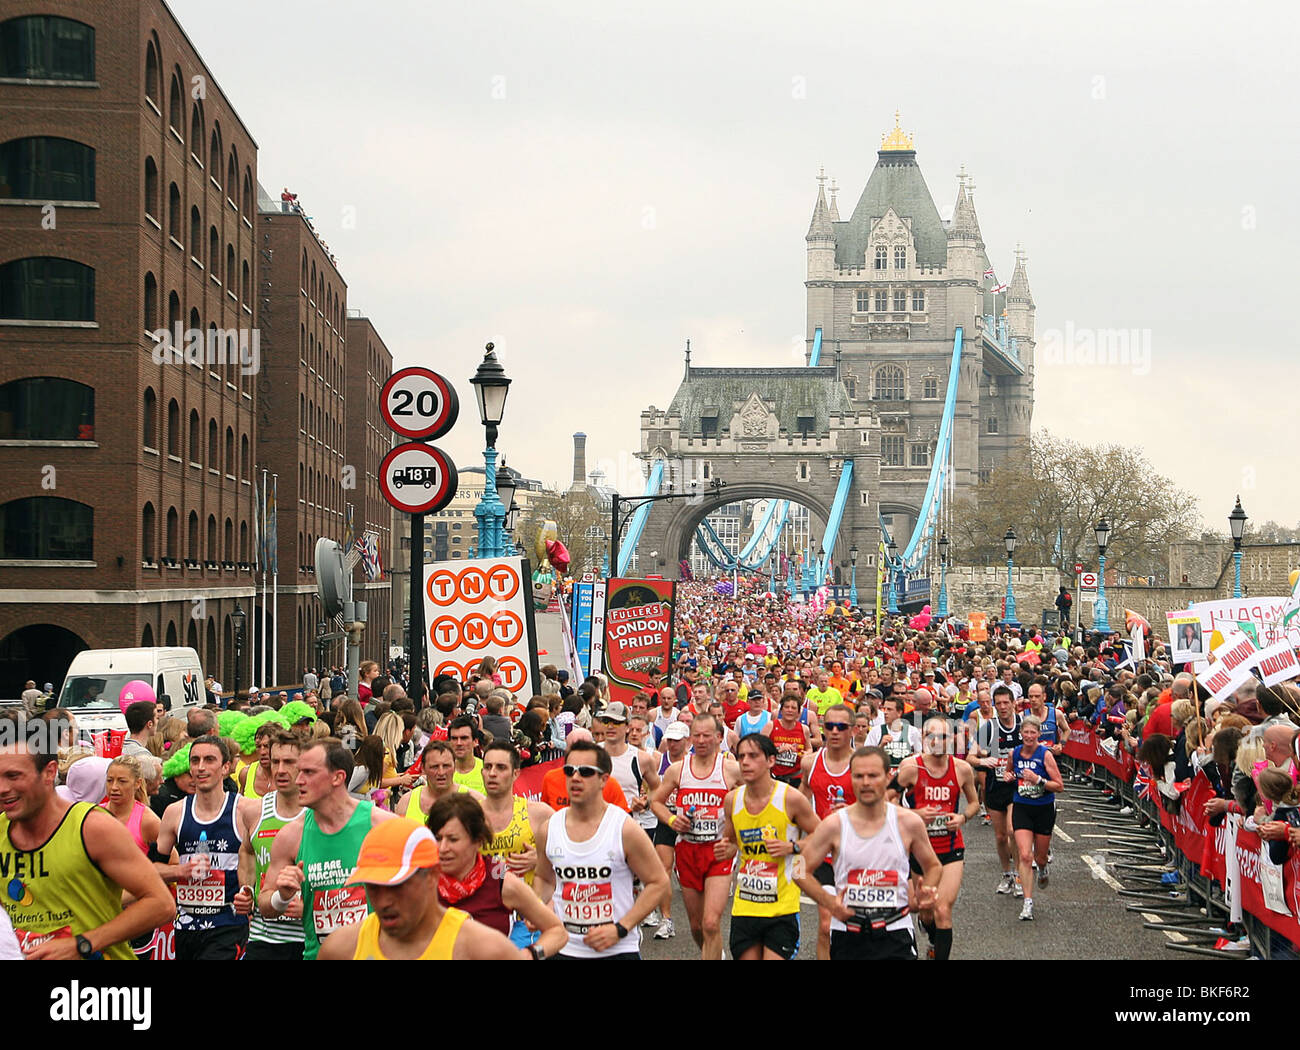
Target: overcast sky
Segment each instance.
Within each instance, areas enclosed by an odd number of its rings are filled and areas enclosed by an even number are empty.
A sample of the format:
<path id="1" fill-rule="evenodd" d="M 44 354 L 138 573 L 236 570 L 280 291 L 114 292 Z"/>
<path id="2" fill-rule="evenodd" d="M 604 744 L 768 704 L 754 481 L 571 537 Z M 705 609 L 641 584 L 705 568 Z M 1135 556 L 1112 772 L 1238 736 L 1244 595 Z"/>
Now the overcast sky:
<path id="1" fill-rule="evenodd" d="M 1133 444 L 1197 498 L 1206 525 L 1222 531 L 1237 492 L 1253 521 L 1300 522 L 1300 493 L 1291 476 L 1297 441 L 1295 243 L 1300 234 L 1293 8 L 1256 2 L 807 4 L 735 2 L 429 4 L 425 2 L 226 4 L 172 0 L 172 8 L 259 144 L 259 179 L 274 195 L 288 184 L 338 257 L 351 306 L 370 315 L 400 366 L 422 363 L 448 374 L 462 393 L 461 423 L 442 443 L 461 467 L 481 464 L 482 437 L 468 380 L 492 339 L 513 382 L 499 444 L 511 465 L 551 484 L 569 481 L 572 431 L 587 432 L 589 465 L 600 462 L 625 492 L 638 491 L 639 411 L 672 400 L 688 337 L 698 365 L 783 365 L 802 361 L 807 233 L 820 165 L 839 182 L 841 215 L 851 213 L 897 107 L 941 214 L 950 213 L 960 164 L 972 175 L 982 232 L 998 275 L 1009 279 L 1017 241 L 1026 249 L 1040 340 L 1034 425 L 1082 441 Z M 1137 330 L 1138 359 L 1112 364 L 1069 363 L 1088 331 Z"/>

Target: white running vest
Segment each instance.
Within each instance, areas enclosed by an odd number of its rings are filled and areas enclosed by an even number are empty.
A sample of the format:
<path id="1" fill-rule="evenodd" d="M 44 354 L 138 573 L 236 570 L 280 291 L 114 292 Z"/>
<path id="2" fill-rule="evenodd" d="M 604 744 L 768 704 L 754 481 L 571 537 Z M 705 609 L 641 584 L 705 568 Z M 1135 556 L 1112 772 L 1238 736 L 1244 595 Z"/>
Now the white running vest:
<path id="1" fill-rule="evenodd" d="M 850 821 L 848 808 L 837 811 L 840 824 L 840 845 L 833 864 L 836 894 L 844 892 L 846 905 L 852 909 L 893 909 L 908 906 L 909 859 L 898 829 L 898 808 L 891 804 L 886 804 L 886 821 L 880 832 L 870 839 L 860 837 Z M 887 930 L 912 930 L 911 916 L 904 916 L 888 924 Z M 845 923 L 832 916 L 831 931 L 846 931 Z"/>
<path id="2" fill-rule="evenodd" d="M 595 951 L 585 944 L 583 937 L 592 927 L 616 922 L 634 906 L 633 874 L 626 861 L 622 839 L 623 826 L 628 814 L 612 804 L 608 807 L 596 832 L 589 841 L 575 843 L 568 837 L 566 818 L 572 811 L 568 808 L 558 811 L 548 823 L 546 853 L 557 876 L 551 904 L 571 938 L 560 954 L 575 958 L 592 959 L 639 951 L 640 933 L 636 927 L 604 953 Z"/>

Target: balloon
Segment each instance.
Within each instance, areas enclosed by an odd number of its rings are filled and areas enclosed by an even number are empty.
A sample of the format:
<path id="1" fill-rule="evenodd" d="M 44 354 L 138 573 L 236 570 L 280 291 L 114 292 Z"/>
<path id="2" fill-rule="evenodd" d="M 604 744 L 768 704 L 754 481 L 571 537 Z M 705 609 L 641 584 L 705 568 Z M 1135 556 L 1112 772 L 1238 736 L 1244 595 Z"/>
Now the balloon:
<path id="1" fill-rule="evenodd" d="M 570 563 L 570 556 L 564 544 L 557 540 L 546 542 L 545 548 L 551 564 L 562 574 L 566 571 Z"/>
<path id="2" fill-rule="evenodd" d="M 1289 579 L 1289 584 L 1294 591 L 1298 580 L 1300 580 L 1300 569 L 1295 569 L 1290 572 Z"/>
<path id="3" fill-rule="evenodd" d="M 146 682 L 139 680 L 134 680 L 127 683 L 119 693 L 119 707 L 124 714 L 127 707 L 134 703 L 145 701 L 156 704 L 156 695 L 152 687 Z"/>

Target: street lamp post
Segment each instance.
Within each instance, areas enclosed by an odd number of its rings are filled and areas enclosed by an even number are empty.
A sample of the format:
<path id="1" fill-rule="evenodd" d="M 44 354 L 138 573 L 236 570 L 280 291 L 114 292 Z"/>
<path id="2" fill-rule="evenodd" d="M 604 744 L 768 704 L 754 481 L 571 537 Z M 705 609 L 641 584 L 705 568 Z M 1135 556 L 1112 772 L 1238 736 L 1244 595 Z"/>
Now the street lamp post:
<path id="1" fill-rule="evenodd" d="M 937 617 L 942 620 L 948 616 L 948 603 L 946 587 L 946 572 L 951 542 L 944 532 L 938 541 L 938 547 L 940 559 L 941 579 L 938 601 Z"/>
<path id="2" fill-rule="evenodd" d="M 245 624 L 247 615 L 237 599 L 231 615 L 231 619 L 234 632 L 234 696 L 239 697 L 242 684 L 241 674 Z"/>
<path id="3" fill-rule="evenodd" d="M 889 586 L 886 612 L 890 615 L 898 615 L 900 611 L 898 604 L 898 598 L 895 581 L 896 565 L 898 547 L 896 542 L 891 538 L 886 550 L 888 568 Z"/>
<path id="4" fill-rule="evenodd" d="M 849 552 L 850 556 L 851 576 L 849 600 L 851 606 L 856 608 L 859 604 L 859 597 L 856 585 L 856 571 L 859 555 L 859 549 L 855 542 L 851 547 Z"/>
<path id="5" fill-rule="evenodd" d="M 1094 529 L 1099 552 L 1098 595 L 1095 605 L 1092 628 L 1094 632 L 1109 634 L 1111 629 L 1108 620 L 1108 604 L 1105 594 L 1105 555 L 1111 531 L 1111 527 L 1106 517 L 1102 516 Z"/>
<path id="6" fill-rule="evenodd" d="M 474 512 L 478 525 L 477 557 L 500 557 L 502 553 L 502 525 L 505 509 L 498 494 L 495 445 L 511 380 L 495 357 L 494 344 L 488 342 L 484 358 L 475 374 L 470 380 L 475 389 L 481 421 L 486 430 L 485 475 L 483 495 Z M 509 487 L 513 493 L 513 482 Z"/>
<path id="7" fill-rule="evenodd" d="M 1009 527 L 1004 537 L 1004 544 L 1007 554 L 1007 587 L 1005 599 L 1005 607 L 1003 620 L 1006 625 L 1013 627 L 1018 627 L 1019 623 L 1016 616 L 1015 602 L 1012 582 L 1013 560 L 1014 551 L 1017 544 L 1017 537 L 1013 528 Z"/>
<path id="8" fill-rule="evenodd" d="M 1229 516 L 1229 523 L 1234 546 L 1233 554 L 1234 568 L 1234 579 L 1233 598 L 1242 598 L 1241 584 L 1242 542 L 1245 524 L 1248 519 L 1242 507 L 1238 496 L 1233 510 Z"/>
<path id="9" fill-rule="evenodd" d="M 674 492 L 670 483 L 668 492 L 656 495 L 636 497 L 622 497 L 617 491 L 613 494 L 611 502 L 611 530 L 608 560 L 605 570 L 607 578 L 620 572 L 619 561 L 621 530 L 627 519 L 642 506 L 662 501 L 693 498 L 697 495 L 695 490 L 696 482 L 692 480 L 690 492 Z M 714 478 L 708 487 L 714 491 L 715 497 L 719 497 L 726 483 L 723 479 Z M 621 518 L 620 508 L 624 508 L 626 512 Z"/>

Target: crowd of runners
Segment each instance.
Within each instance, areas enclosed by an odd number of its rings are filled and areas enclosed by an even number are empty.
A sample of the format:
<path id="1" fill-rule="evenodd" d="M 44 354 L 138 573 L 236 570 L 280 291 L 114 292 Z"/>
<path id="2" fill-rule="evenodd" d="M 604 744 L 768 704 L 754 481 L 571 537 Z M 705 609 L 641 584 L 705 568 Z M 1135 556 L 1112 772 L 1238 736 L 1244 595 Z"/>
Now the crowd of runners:
<path id="1" fill-rule="evenodd" d="M 674 880 L 701 959 L 792 959 L 800 952 L 800 906 L 816 905 L 818 959 L 948 959 L 961 940 L 958 904 L 971 825 L 989 826 L 1002 876 L 973 891 L 1019 898 L 1007 919 L 1033 920 L 1050 880 L 1056 795 L 1065 787 L 1058 762 L 1068 717 L 1088 716 L 1125 746 L 1138 746 L 1177 685 L 1158 645 L 1146 666 L 1126 668 L 1118 645 L 997 627 L 978 643 L 958 624 L 913 630 L 901 619 L 876 625 L 861 609 L 800 604 L 762 593 L 720 596 L 708 583 L 678 585 L 672 673 L 625 702 L 612 700 L 600 675 L 577 684 L 548 667 L 543 696 L 516 698 L 494 681 L 490 659 L 476 681 L 434 681 L 431 702 L 415 704 L 400 681 L 368 664 L 366 703 L 345 693 L 232 710 L 193 710 L 182 723 L 146 699 L 125 706 L 129 735 L 120 757 L 101 758 L 83 749 L 70 713 L 14 714 L 0 757 L 0 873 L 4 874 L 0 953 L 35 958 L 157 957 L 160 932 L 169 929 L 175 959 L 640 959 L 643 937 L 675 938 Z M 531 798 L 517 792 L 521 771 L 555 756 Z M 1113 718 L 1127 700 L 1137 717 Z"/>

